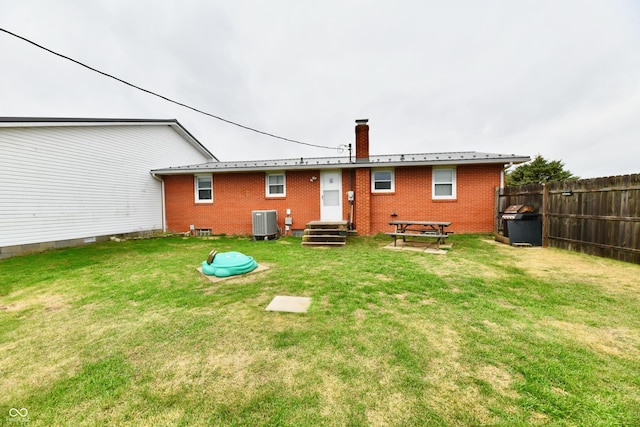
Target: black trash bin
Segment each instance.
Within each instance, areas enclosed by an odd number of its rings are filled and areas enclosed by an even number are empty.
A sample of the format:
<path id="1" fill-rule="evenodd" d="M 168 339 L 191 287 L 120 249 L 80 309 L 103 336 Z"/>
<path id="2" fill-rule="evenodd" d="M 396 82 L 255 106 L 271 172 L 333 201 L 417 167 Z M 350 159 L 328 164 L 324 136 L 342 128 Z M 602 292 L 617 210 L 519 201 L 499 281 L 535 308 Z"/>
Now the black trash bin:
<path id="1" fill-rule="evenodd" d="M 509 243 L 512 245 L 518 243 L 526 243 L 535 246 L 542 246 L 542 223 L 540 215 L 535 210 L 532 206 L 524 205 L 512 205 L 506 209 L 502 217 L 505 227 L 505 236 L 509 237 Z"/>

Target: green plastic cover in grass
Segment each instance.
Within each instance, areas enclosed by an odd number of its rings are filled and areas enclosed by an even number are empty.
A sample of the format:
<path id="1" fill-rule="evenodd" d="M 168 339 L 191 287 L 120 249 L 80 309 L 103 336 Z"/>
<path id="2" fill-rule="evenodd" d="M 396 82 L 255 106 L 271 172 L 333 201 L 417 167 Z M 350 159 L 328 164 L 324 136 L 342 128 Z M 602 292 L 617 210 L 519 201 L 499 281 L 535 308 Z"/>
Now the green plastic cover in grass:
<path id="1" fill-rule="evenodd" d="M 238 252 L 226 252 L 222 253 L 217 253 L 210 264 L 206 260 L 202 262 L 202 272 L 207 275 L 213 275 L 217 277 L 225 277 L 247 273 L 253 271 L 258 265 L 256 261 L 251 257 Z"/>

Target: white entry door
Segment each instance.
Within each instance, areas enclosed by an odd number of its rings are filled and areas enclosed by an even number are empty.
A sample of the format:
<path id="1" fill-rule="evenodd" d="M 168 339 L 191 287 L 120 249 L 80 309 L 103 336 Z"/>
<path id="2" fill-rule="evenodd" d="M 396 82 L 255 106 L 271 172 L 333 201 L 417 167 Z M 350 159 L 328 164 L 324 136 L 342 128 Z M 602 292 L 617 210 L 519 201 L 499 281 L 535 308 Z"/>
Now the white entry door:
<path id="1" fill-rule="evenodd" d="M 326 221 L 343 220 L 342 215 L 342 192 L 341 171 L 322 171 L 320 175 L 321 207 L 320 212 L 321 216 L 321 220 Z"/>

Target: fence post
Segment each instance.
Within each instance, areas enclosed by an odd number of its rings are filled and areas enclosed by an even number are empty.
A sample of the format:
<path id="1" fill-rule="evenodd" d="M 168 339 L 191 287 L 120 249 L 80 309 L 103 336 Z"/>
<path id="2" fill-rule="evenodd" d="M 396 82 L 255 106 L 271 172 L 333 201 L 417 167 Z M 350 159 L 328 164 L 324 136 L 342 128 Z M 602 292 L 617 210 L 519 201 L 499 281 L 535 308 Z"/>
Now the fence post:
<path id="1" fill-rule="evenodd" d="M 547 184 L 543 184 L 542 210 L 542 247 L 548 247 L 549 229 L 549 203 L 550 189 Z"/>
<path id="2" fill-rule="evenodd" d="M 495 187 L 494 196 L 494 234 L 497 236 L 499 233 L 499 209 L 500 191 L 500 187 Z"/>

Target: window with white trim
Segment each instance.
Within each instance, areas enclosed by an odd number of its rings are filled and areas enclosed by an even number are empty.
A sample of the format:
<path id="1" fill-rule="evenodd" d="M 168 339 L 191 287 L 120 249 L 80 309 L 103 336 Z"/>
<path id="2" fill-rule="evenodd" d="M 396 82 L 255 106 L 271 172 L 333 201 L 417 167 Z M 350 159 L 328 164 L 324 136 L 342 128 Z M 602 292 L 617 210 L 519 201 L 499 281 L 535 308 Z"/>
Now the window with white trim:
<path id="1" fill-rule="evenodd" d="M 394 181 L 394 169 L 381 169 L 379 170 L 372 170 L 371 174 L 372 192 L 392 192 L 395 190 Z"/>
<path id="2" fill-rule="evenodd" d="M 194 176 L 195 200 L 196 203 L 213 203 L 212 174 L 200 174 Z"/>
<path id="3" fill-rule="evenodd" d="M 456 167 L 440 167 L 438 168 L 433 168 L 432 173 L 432 199 L 456 199 Z"/>
<path id="4" fill-rule="evenodd" d="M 286 180 L 285 173 L 271 173 L 266 175 L 266 197 L 286 197 Z"/>

